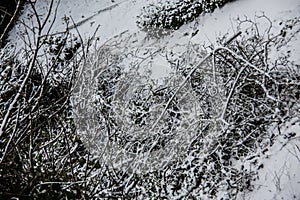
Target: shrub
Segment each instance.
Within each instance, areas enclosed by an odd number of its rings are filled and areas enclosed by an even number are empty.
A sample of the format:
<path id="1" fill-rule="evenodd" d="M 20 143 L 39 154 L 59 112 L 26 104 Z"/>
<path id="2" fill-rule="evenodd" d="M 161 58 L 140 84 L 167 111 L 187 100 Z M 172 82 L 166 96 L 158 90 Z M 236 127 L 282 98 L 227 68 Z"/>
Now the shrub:
<path id="1" fill-rule="evenodd" d="M 145 31 L 151 36 L 158 36 L 167 34 L 171 31 L 179 29 L 183 25 L 193 20 L 198 17 L 202 13 L 206 13 L 213 12 L 216 8 L 221 7 L 231 0 L 192 0 L 176 1 L 172 1 L 168 0 L 168 1 L 149 4 L 149 6 L 143 8 L 142 12 L 141 17 L 138 16 L 137 24 L 141 29 Z"/>
<path id="2" fill-rule="evenodd" d="M 75 199 L 82 198 L 86 195 L 91 195 L 92 191 L 86 188 L 87 177 L 85 175 L 95 169 L 99 168 L 99 162 L 92 157 L 80 139 L 76 132 L 70 101 L 71 93 L 80 62 L 78 50 L 82 43 L 76 40 L 68 31 L 54 35 L 40 35 L 43 31 L 43 26 L 32 28 L 37 31 L 32 32 L 25 27 L 28 38 L 23 38 L 25 47 L 16 52 L 14 47 L 9 42 L 4 48 L 0 49 L 0 164 L 0 199 L 16 198 L 27 199 L 55 199 L 70 198 Z M 30 40 L 31 34 L 38 39 L 34 42 Z M 32 1 L 33 10 L 35 5 Z"/>

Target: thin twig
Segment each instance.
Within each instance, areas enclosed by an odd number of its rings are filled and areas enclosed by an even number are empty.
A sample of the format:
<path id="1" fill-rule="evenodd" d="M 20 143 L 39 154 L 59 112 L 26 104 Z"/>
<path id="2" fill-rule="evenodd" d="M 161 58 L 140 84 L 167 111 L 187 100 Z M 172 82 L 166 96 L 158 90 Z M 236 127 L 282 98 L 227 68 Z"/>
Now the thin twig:
<path id="1" fill-rule="evenodd" d="M 21 0 L 18 0 L 17 6 L 14 13 L 9 22 L 5 28 L 0 38 L 0 46 L 2 46 L 3 39 L 6 34 L 7 33 L 9 28 L 12 24 L 16 18 L 17 16 L 17 14 L 19 10 L 21 3 L 20 4 Z"/>

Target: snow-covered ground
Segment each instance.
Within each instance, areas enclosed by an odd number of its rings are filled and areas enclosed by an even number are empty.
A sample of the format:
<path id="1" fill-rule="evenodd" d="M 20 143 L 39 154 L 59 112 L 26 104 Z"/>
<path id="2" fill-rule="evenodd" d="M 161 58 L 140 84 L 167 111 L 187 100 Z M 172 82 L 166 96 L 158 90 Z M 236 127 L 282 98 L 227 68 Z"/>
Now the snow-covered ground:
<path id="1" fill-rule="evenodd" d="M 55 21 L 50 32 L 54 33 L 64 31 L 66 27 L 65 17 L 69 17 L 69 25 L 74 33 L 79 32 L 85 40 L 89 38 L 95 33 L 98 26 L 100 26 L 95 36 L 100 38 L 100 44 L 105 42 L 115 36 L 125 32 L 136 35 L 137 39 L 141 41 L 144 46 L 158 45 L 171 47 L 177 44 L 186 44 L 189 42 L 206 45 L 215 44 L 216 38 L 227 34 L 230 36 L 237 32 L 236 25 L 236 18 L 242 19 L 246 18 L 255 20 L 255 16 L 265 14 L 272 22 L 274 27 L 279 26 L 279 22 L 287 19 L 291 19 L 300 15 L 300 3 L 296 0 L 287 0 L 283 1 L 277 0 L 238 0 L 227 4 L 221 9 L 217 9 L 211 14 L 202 15 L 192 22 L 185 25 L 171 35 L 159 41 L 144 41 L 145 34 L 138 29 L 136 22 L 137 16 L 141 15 L 141 8 L 152 1 L 146 0 L 117 0 L 113 1 L 109 0 L 61 0 L 57 10 L 57 14 L 56 18 L 50 18 L 48 25 Z M 299 59 L 300 50 L 299 52 L 300 41 L 296 40 L 290 49 L 294 58 Z M 39 1 L 38 7 L 41 13 L 47 14 L 47 1 Z M 15 41 L 21 31 L 16 28 L 10 33 L 10 39 Z M 25 23 L 30 23 L 31 18 L 26 20 L 27 11 L 23 14 Z M 154 74 L 161 74 L 161 71 L 156 72 L 154 67 Z M 192 35 L 198 29 L 197 35 Z M 161 70 L 160 66 L 155 68 Z M 19 37 L 18 42 L 22 43 Z M 76 25 L 76 29 L 73 23 L 73 21 Z M 167 68 L 162 71 L 168 71 Z"/>
<path id="2" fill-rule="evenodd" d="M 259 178 L 254 184 L 256 188 L 253 192 L 245 196 L 247 200 L 248 199 L 259 199 L 263 200 L 280 199 L 284 200 L 299 199 L 300 195 L 300 175 L 299 171 L 300 163 L 300 119 L 294 119 L 288 123 L 280 130 L 283 134 L 277 138 L 275 143 L 272 147 L 266 154 L 267 155 L 262 155 L 262 159 L 260 161 L 263 167 L 258 173 Z M 269 130 L 275 133 L 279 130 L 273 130 Z"/>
<path id="3" fill-rule="evenodd" d="M 66 26 L 64 18 L 69 16 L 71 29 L 75 33 L 78 31 L 85 40 L 94 34 L 98 25 L 101 26 L 95 36 L 100 37 L 100 44 L 103 44 L 115 36 L 124 32 L 128 35 L 133 35 L 138 42 L 131 44 L 131 48 L 139 47 L 150 48 L 165 48 L 173 49 L 176 45 L 189 43 L 209 45 L 216 44 L 216 38 L 225 34 L 232 35 L 237 32 L 236 27 L 236 18 L 247 18 L 255 20 L 255 16 L 264 14 L 270 19 L 274 26 L 275 31 L 280 29 L 279 21 L 294 18 L 300 16 L 300 2 L 296 0 L 239 0 L 226 4 L 222 9 L 218 9 L 211 14 L 200 15 L 195 21 L 185 25 L 170 35 L 162 39 L 145 39 L 146 34 L 137 28 L 136 24 L 137 16 L 141 14 L 142 7 L 149 3 L 149 0 L 116 0 L 113 2 L 110 0 L 61 0 L 60 4 L 57 11 L 57 16 L 51 31 L 51 33 L 59 32 L 64 30 Z M 259 171 L 259 179 L 254 183 L 255 189 L 250 193 L 246 194 L 242 198 L 249 199 L 300 199 L 300 122 L 298 118 L 293 121 L 287 122 L 286 127 L 281 128 L 281 135 L 277 138 L 275 143 L 272 147 L 266 154 L 262 155 L 260 161 L 263 166 Z M 158 79 L 165 77 L 172 71 L 163 58 L 158 56 L 151 67 L 152 72 L 152 76 Z M 296 38 L 291 45 L 287 47 L 291 52 L 292 58 L 300 65 L 300 38 Z M 18 43 L 21 45 L 22 41 L 18 36 L 21 30 L 17 26 L 11 31 L 9 39 Z M 41 12 L 46 12 L 47 4 L 47 0 L 41 0 L 39 3 L 39 8 Z M 193 36 L 191 34 L 198 30 L 197 34 Z M 269 131 L 273 132 L 279 131 L 270 129 Z M 26 10 L 23 16 L 25 21 Z M 76 25 L 76 29 L 73 25 L 72 20 Z M 117 50 L 122 52 L 122 48 Z"/>

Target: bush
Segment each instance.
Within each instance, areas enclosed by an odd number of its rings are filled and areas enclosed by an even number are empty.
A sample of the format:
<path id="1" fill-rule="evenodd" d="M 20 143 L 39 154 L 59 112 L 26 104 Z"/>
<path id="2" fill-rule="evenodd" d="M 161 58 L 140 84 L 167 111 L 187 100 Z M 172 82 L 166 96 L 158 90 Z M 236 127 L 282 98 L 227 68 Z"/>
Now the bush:
<path id="1" fill-rule="evenodd" d="M 232 199 L 239 193 L 253 190 L 252 181 L 256 179 L 257 169 L 263 166 L 258 164 L 260 156 L 266 152 L 272 146 L 275 136 L 268 132 L 269 126 L 278 126 L 285 121 L 297 116 L 299 112 L 299 103 L 297 103 L 300 88 L 298 82 L 300 75 L 296 65 L 290 61 L 288 54 L 273 58 L 267 57 L 271 52 L 280 50 L 287 41 L 294 37 L 292 27 L 300 27 L 296 18 L 287 21 L 280 32 L 270 39 L 272 24 L 264 30 L 265 37 L 261 36 L 255 28 L 256 24 L 250 20 L 240 21 L 240 27 L 249 22 L 250 27 L 244 32 L 248 33 L 240 38 L 235 38 L 235 42 L 227 43 L 224 39 L 219 43 L 220 49 L 214 49 L 211 58 L 212 62 L 202 62 L 190 76 L 190 85 L 196 93 L 205 111 L 209 113 L 206 118 L 219 119 L 219 124 L 203 121 L 208 124 L 207 129 L 199 130 L 199 136 L 192 141 L 185 161 L 177 163 L 178 171 L 173 169 L 171 178 L 177 186 L 174 194 L 179 196 L 185 193 L 186 198 L 203 198 L 216 199 L 220 192 L 226 191 L 225 199 Z M 171 63 L 181 63 L 177 68 L 184 76 L 188 76 L 187 69 L 188 63 L 180 60 L 187 60 L 194 55 L 189 50 L 178 57 L 179 61 L 170 59 Z M 259 20 L 270 20 L 264 16 L 258 16 Z M 244 163 L 240 169 L 234 163 Z M 193 182 L 193 187 L 188 184 L 184 187 L 182 183 L 190 183 Z"/>
<path id="2" fill-rule="evenodd" d="M 86 187 L 87 179 L 86 175 L 94 169 L 100 169 L 99 162 L 89 153 L 77 134 L 72 113 L 70 99 L 81 58 L 77 53 L 82 44 L 67 31 L 54 35 L 40 35 L 43 31 L 43 27 L 34 27 L 37 32 L 32 32 L 25 27 L 28 38 L 23 38 L 25 47 L 16 52 L 14 47 L 9 43 L 4 48 L 0 49 L 0 164 L 0 199 L 16 198 L 27 199 L 60 199 L 67 198 L 78 199 L 86 197 L 95 191 Z M 30 40 L 31 36 L 39 38 L 34 42 Z M 32 9 L 35 9 L 35 4 L 31 3 Z"/>
<path id="3" fill-rule="evenodd" d="M 151 36 L 157 36 L 164 35 L 171 31 L 179 29 L 183 25 L 193 20 L 198 17 L 202 13 L 206 13 L 213 12 L 216 8 L 221 7 L 231 0 L 194 0 L 174 1 L 169 0 L 164 2 L 159 1 L 158 3 L 149 4 L 149 6 L 143 8 L 141 17 L 138 16 L 137 25 L 143 30 L 147 32 Z"/>

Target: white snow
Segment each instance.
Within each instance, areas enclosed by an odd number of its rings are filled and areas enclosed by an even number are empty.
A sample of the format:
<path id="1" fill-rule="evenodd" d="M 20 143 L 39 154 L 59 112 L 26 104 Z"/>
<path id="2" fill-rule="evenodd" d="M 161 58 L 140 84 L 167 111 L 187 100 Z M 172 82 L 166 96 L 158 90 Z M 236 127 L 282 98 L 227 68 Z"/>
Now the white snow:
<path id="1" fill-rule="evenodd" d="M 286 124 L 280 130 L 282 134 L 277 138 L 275 143 L 266 154 L 268 155 L 261 159 L 261 164 L 263 164 L 263 168 L 257 172 L 259 179 L 253 184 L 257 187 L 253 192 L 246 195 L 246 199 L 275 200 L 286 200 L 299 199 L 300 195 L 300 175 L 299 171 L 300 167 L 300 119 L 296 118 Z M 271 130 L 276 134 L 278 134 L 278 130 Z"/>

